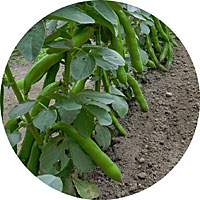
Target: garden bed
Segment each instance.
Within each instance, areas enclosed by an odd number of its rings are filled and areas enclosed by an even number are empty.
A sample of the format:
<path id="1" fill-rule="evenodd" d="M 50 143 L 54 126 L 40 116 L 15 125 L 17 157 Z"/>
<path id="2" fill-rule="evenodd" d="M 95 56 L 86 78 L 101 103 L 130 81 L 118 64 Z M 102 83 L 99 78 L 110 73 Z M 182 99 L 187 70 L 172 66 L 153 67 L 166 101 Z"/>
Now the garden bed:
<path id="1" fill-rule="evenodd" d="M 129 111 L 124 119 L 119 120 L 127 132 L 127 137 L 119 136 L 116 131 L 117 136 L 112 138 L 112 143 L 106 153 L 119 167 L 123 176 L 123 184 L 115 182 L 109 178 L 98 168 L 91 174 L 89 174 L 87 178 L 91 183 L 95 183 L 99 188 L 102 194 L 98 199 L 114 199 L 130 195 L 141 191 L 157 182 L 167 174 L 177 163 L 183 155 L 191 141 L 196 127 L 200 104 L 200 96 L 197 79 L 194 67 L 190 58 L 183 45 L 178 41 L 179 46 L 174 49 L 173 65 L 170 71 L 165 73 L 152 70 L 145 74 L 146 82 L 142 84 L 145 89 L 145 97 L 149 106 L 149 111 L 145 113 L 141 111 L 136 101 L 133 98 L 129 103 Z M 15 62 L 18 56 L 16 55 L 12 58 L 11 69 L 17 80 L 23 77 L 31 64 L 25 61 Z M 4 122 L 8 120 L 8 112 L 17 102 L 13 94 L 11 89 L 5 90 L 5 113 Z M 31 91 L 30 96 L 34 98 L 42 87 L 42 80 L 35 84 Z"/>

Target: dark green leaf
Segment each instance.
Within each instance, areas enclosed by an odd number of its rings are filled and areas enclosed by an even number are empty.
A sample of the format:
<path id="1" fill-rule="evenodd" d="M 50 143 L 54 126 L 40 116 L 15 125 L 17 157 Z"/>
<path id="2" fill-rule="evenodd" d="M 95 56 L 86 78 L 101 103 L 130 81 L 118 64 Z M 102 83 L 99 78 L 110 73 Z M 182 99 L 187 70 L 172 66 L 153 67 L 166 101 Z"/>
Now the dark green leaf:
<path id="1" fill-rule="evenodd" d="M 135 12 L 139 10 L 140 9 L 134 6 L 130 5 L 127 4 L 127 11 L 132 13 Z"/>
<path id="2" fill-rule="evenodd" d="M 117 112 L 120 117 L 122 118 L 127 114 L 128 110 L 128 105 L 126 101 L 123 97 L 115 96 L 114 97 L 114 102 L 112 104 L 113 109 Z"/>
<path id="3" fill-rule="evenodd" d="M 63 180 L 63 191 L 61 192 L 65 192 L 64 193 L 72 196 L 76 196 L 76 191 L 74 186 L 72 182 L 72 180 L 70 176 L 69 176 Z"/>
<path id="4" fill-rule="evenodd" d="M 17 131 L 12 132 L 14 133 L 8 134 L 8 139 L 12 147 L 14 147 L 19 141 L 20 143 L 21 137 L 21 133 Z"/>
<path id="5" fill-rule="evenodd" d="M 78 115 L 74 122 L 74 125 L 76 129 L 79 133 L 81 135 L 85 137 L 90 137 L 91 134 L 94 129 L 94 120 L 89 117 L 87 113 L 83 110 L 81 110 L 81 111 Z"/>
<path id="6" fill-rule="evenodd" d="M 118 67 L 115 65 L 114 65 L 107 61 L 101 58 L 99 58 L 95 57 L 96 63 L 96 65 L 104 69 L 105 70 L 117 70 Z"/>
<path id="7" fill-rule="evenodd" d="M 111 49 L 107 48 L 102 48 L 100 49 L 95 51 L 95 53 L 100 54 L 102 56 L 103 60 L 107 61 L 113 65 L 120 66 L 124 66 L 125 64 L 125 62 L 122 56 L 117 52 Z"/>
<path id="8" fill-rule="evenodd" d="M 72 47 L 73 46 L 71 41 L 69 40 L 62 40 L 60 41 L 54 41 L 48 44 L 48 47 L 57 49 L 61 50 L 65 50 L 66 51 L 71 49 Z"/>
<path id="9" fill-rule="evenodd" d="M 140 26 L 141 32 L 147 35 L 150 33 L 150 29 L 146 23 L 142 22 L 141 21 Z"/>
<path id="10" fill-rule="evenodd" d="M 65 122 L 66 124 L 70 124 L 75 120 L 77 116 L 80 111 L 81 110 L 66 110 L 62 108 L 59 108 L 58 111 L 60 115 L 61 119 L 61 121 Z"/>
<path id="11" fill-rule="evenodd" d="M 114 100 L 113 101 L 113 96 L 107 93 L 98 92 L 93 90 L 84 90 L 79 94 L 88 99 L 90 99 L 96 101 L 98 101 L 105 104 L 111 104 Z"/>
<path id="12" fill-rule="evenodd" d="M 111 141 L 111 136 L 110 132 L 108 128 L 104 126 L 101 126 L 97 124 L 95 128 L 96 132 L 96 133 L 94 137 L 97 142 L 99 146 L 103 147 L 102 151 L 103 150 L 107 150 L 110 145 Z"/>
<path id="13" fill-rule="evenodd" d="M 95 165 L 94 163 L 88 155 L 88 154 L 85 153 L 82 149 L 79 144 L 74 141 L 74 140 L 70 138 L 69 143 L 69 148 L 74 165 L 83 173 L 89 173 L 93 171 Z"/>
<path id="14" fill-rule="evenodd" d="M 139 51 L 141 59 L 143 65 L 146 65 L 148 61 L 148 56 L 147 52 L 140 48 L 139 47 Z"/>
<path id="15" fill-rule="evenodd" d="M 120 90 L 115 87 L 111 85 L 110 86 L 110 93 L 116 95 L 121 96 L 125 96 Z"/>
<path id="16" fill-rule="evenodd" d="M 40 51 L 44 43 L 45 37 L 45 29 L 44 25 L 42 21 L 40 21 L 31 28 L 23 37 L 20 41 L 17 46 L 17 48 L 23 56 L 25 59 L 29 60 L 33 60 L 36 58 Z"/>
<path id="17" fill-rule="evenodd" d="M 78 193 L 82 198 L 87 199 L 92 199 L 97 198 L 100 194 L 100 192 L 96 186 L 97 185 L 91 184 L 89 182 L 81 180 L 77 178 L 73 178 L 73 182 L 76 188 Z"/>
<path id="18" fill-rule="evenodd" d="M 110 110 L 109 106 L 106 105 L 106 104 L 96 101 L 87 101 L 89 102 L 85 104 L 90 105 L 94 105 L 99 107 L 109 112 Z"/>
<path id="19" fill-rule="evenodd" d="M 83 54 L 79 56 L 71 61 L 70 67 L 71 69 L 71 73 L 72 77 L 76 80 L 80 80 L 89 77 L 91 75 L 95 67 L 95 61 L 94 57 L 88 54 Z"/>
<path id="20" fill-rule="evenodd" d="M 14 118 L 19 117 L 17 116 L 21 116 L 25 114 L 31 110 L 35 103 L 35 101 L 26 101 L 24 102 L 19 104 L 13 107 L 8 114 L 11 119 Z"/>
<path id="21" fill-rule="evenodd" d="M 38 176 L 38 178 L 49 186 L 59 191 L 62 191 L 63 185 L 63 184 L 60 178 L 52 175 L 50 174 L 46 174 Z"/>
<path id="22" fill-rule="evenodd" d="M 63 138 L 62 136 L 58 136 L 52 139 L 43 147 L 42 152 L 40 159 L 40 168 L 42 172 L 51 174 L 55 175 L 61 172 L 67 165 L 69 161 L 69 159 L 66 154 L 65 152 L 67 148 L 67 138 Z M 55 166 L 57 165 L 55 164 L 59 165 L 58 162 L 61 162 L 60 166 Z"/>
<path id="23" fill-rule="evenodd" d="M 80 9 L 76 7 L 71 6 L 67 6 L 67 7 L 62 8 L 54 12 L 47 17 L 51 19 L 56 19 L 61 20 L 68 21 L 68 20 L 76 22 L 82 24 L 94 23 L 95 22 L 91 17 L 87 15 Z"/>
<path id="24" fill-rule="evenodd" d="M 88 14 L 89 15 L 94 19 L 96 24 L 99 24 L 106 27 L 110 30 L 113 35 L 117 36 L 118 35 L 118 31 L 117 26 L 118 25 L 112 24 L 108 21 L 102 16 L 93 11 L 89 11 Z"/>
<path id="25" fill-rule="evenodd" d="M 52 32 L 56 29 L 57 24 L 58 20 L 50 20 L 46 25 L 46 30 Z"/>
<path id="26" fill-rule="evenodd" d="M 99 124 L 103 126 L 103 125 L 107 126 L 111 124 L 112 124 L 112 119 L 110 115 L 107 111 L 103 109 L 98 107 L 99 106 L 92 105 L 88 105 L 86 106 L 89 111 L 98 119 L 99 123 Z"/>
<path id="27" fill-rule="evenodd" d="M 33 121 L 33 124 L 39 129 L 43 131 L 44 131 L 50 127 L 56 120 L 57 119 L 57 115 L 55 111 L 53 110 L 48 110 L 44 109 L 36 115 Z"/>
<path id="28" fill-rule="evenodd" d="M 109 5 L 104 1 L 94 1 L 93 4 L 94 2 L 94 7 L 97 12 L 112 24 L 113 24 L 117 25 L 118 23 L 115 12 L 111 9 Z"/>
<path id="29" fill-rule="evenodd" d="M 55 104 L 56 107 L 58 108 L 62 108 L 66 110 L 67 111 L 78 110 L 82 108 L 82 105 L 76 103 L 74 100 L 70 99 L 63 99 L 62 101 Z"/>

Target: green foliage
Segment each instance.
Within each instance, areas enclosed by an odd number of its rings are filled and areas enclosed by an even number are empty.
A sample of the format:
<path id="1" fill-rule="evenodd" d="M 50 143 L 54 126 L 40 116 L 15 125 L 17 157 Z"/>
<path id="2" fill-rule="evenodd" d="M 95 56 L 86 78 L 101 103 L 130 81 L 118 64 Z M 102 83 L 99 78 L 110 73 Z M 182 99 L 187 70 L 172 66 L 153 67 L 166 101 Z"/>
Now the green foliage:
<path id="1" fill-rule="evenodd" d="M 110 125 L 114 125 L 119 134 L 126 135 L 126 131 L 119 122 L 116 116 L 123 118 L 128 112 L 128 100 L 133 96 L 143 111 L 148 111 L 148 105 L 145 99 L 140 81 L 145 78 L 144 74 L 150 69 L 166 71 L 172 66 L 173 54 L 173 46 L 177 46 L 168 27 L 152 15 L 136 7 L 111 1 L 93 1 L 91 2 L 83 2 L 62 8 L 50 14 L 31 28 L 18 43 L 17 48 L 22 56 L 17 58 L 17 62 L 23 63 L 23 59 L 34 61 L 33 65 L 28 71 L 25 77 L 16 82 L 9 73 L 5 73 L 1 91 L 1 110 L 3 114 L 3 95 L 4 87 L 11 87 L 19 100 L 19 104 L 13 107 L 9 113 L 10 119 L 5 127 L 10 143 L 15 151 L 21 136 L 19 129 L 22 127 L 26 128 L 26 133 L 21 150 L 18 156 L 34 175 L 39 174 L 38 178 L 50 186 L 67 194 L 88 199 L 99 197 L 100 193 L 96 186 L 78 178 L 81 175 L 92 172 L 96 164 L 110 177 L 117 181 L 122 181 L 120 170 L 103 151 L 109 148 L 114 130 Z M 45 77 L 43 88 L 34 99 L 30 100 L 28 96 L 33 84 Z M 62 77 L 57 76 L 57 72 L 63 66 Z M 91 83 L 89 89 L 87 83 Z"/>

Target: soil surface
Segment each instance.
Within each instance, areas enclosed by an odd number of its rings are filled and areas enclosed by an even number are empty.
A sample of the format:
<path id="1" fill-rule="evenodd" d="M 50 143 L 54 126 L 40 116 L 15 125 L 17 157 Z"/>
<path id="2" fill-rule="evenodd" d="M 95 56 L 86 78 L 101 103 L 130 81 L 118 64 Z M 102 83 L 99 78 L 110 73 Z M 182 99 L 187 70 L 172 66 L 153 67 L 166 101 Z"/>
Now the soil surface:
<path id="1" fill-rule="evenodd" d="M 196 73 L 190 57 L 182 44 L 178 41 L 179 46 L 174 49 L 174 56 L 173 65 L 170 71 L 166 73 L 155 71 L 149 71 L 145 76 L 147 82 L 142 84 L 145 89 L 145 96 L 149 106 L 149 111 L 146 113 L 141 111 L 137 103 L 134 98 L 129 102 L 129 112 L 123 119 L 119 120 L 127 132 L 127 137 L 119 136 L 116 130 L 116 135 L 112 139 L 111 147 L 106 152 L 111 159 L 117 164 L 120 169 L 123 176 L 123 184 L 115 182 L 109 178 L 98 168 L 91 174 L 89 174 L 87 178 L 91 183 L 95 183 L 99 188 L 102 194 L 98 199 L 114 199 L 134 194 L 141 191 L 157 182 L 167 174 L 177 163 L 181 158 L 189 145 L 191 141 L 196 128 L 200 104 L 200 96 Z M 12 56 L 11 69 L 17 80 L 23 78 L 31 64 L 27 62 L 16 63 L 17 56 Z M 4 122 L 8 121 L 8 112 L 17 102 L 13 94 L 11 89 L 5 91 L 5 107 Z M 30 97 L 35 98 L 42 86 L 42 80 L 33 86 Z M 57 79 L 61 78 L 62 68 Z"/>

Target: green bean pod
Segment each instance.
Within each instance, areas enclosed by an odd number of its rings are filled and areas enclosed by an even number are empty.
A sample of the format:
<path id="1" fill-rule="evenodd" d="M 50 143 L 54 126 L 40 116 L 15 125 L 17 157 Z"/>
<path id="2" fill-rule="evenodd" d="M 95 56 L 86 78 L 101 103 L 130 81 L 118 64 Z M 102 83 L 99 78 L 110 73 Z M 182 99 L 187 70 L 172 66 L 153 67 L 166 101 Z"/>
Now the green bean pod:
<path id="1" fill-rule="evenodd" d="M 43 85 L 43 89 L 44 88 L 48 85 L 54 82 L 56 78 L 57 73 L 60 67 L 60 62 L 57 63 L 50 68 L 47 72 Z"/>
<path id="2" fill-rule="evenodd" d="M 121 175 L 121 173 L 119 169 L 115 163 L 105 154 L 93 140 L 89 137 L 86 137 L 88 138 L 82 136 L 77 132 L 73 126 L 60 122 L 59 122 L 52 126 L 51 130 L 57 131 L 55 130 L 60 130 L 64 131 L 67 135 L 77 141 L 83 149 L 93 160 L 102 170 L 105 174 L 114 180 L 121 182 L 122 182 Z"/>
<path id="3" fill-rule="evenodd" d="M 164 25 L 164 29 L 168 37 L 170 42 L 172 43 L 174 47 L 178 47 L 178 45 L 175 41 L 170 34 L 170 32 L 169 28 L 165 23 Z"/>
<path id="4" fill-rule="evenodd" d="M 169 44 L 168 53 L 168 59 L 166 65 L 167 68 L 171 68 L 173 57 L 173 49 L 171 44 Z"/>
<path id="5" fill-rule="evenodd" d="M 84 89 L 85 85 L 87 79 L 81 79 L 83 80 L 78 80 L 73 86 L 71 91 L 74 93 L 78 93 L 82 91 Z"/>
<path id="6" fill-rule="evenodd" d="M 53 54 L 47 55 L 44 57 L 30 68 L 24 78 L 24 94 L 26 95 L 30 91 L 32 84 L 33 84 L 39 80 L 40 80 L 43 75 L 54 65 L 64 57 L 64 53 L 59 53 L 61 54 Z"/>
<path id="7" fill-rule="evenodd" d="M 125 130 L 121 125 L 118 120 L 115 116 L 113 112 L 112 113 L 112 109 L 109 113 L 112 119 L 113 125 L 115 126 L 119 133 L 120 134 L 125 136 L 127 134 Z"/>
<path id="8" fill-rule="evenodd" d="M 122 56 L 123 56 L 123 47 L 122 42 L 121 29 L 119 19 L 116 15 L 118 23 L 118 34 L 116 37 L 115 34 L 112 34 L 112 42 L 111 40 L 112 45 L 112 49 L 116 51 Z M 122 84 L 126 84 L 127 82 L 127 77 L 126 72 L 124 66 L 118 66 L 117 73 L 117 77 Z"/>
<path id="9" fill-rule="evenodd" d="M 136 35 L 134 29 L 133 29 L 129 19 L 123 11 L 124 10 L 115 10 L 123 27 L 126 35 L 126 39 L 130 55 L 132 65 L 136 70 L 138 73 L 142 73 L 143 71 L 143 67 L 141 59 L 138 48 L 138 43 L 136 37 Z"/>
<path id="10" fill-rule="evenodd" d="M 160 58 L 160 62 L 164 61 L 168 52 L 169 43 L 167 42 L 165 42 L 161 51 Z"/>
<path id="11" fill-rule="evenodd" d="M 152 60 L 148 59 L 147 66 L 154 69 L 155 67 L 156 69 L 156 66 L 154 62 Z"/>
<path id="12" fill-rule="evenodd" d="M 158 60 L 152 47 L 152 45 L 151 40 L 149 35 L 146 36 L 147 49 L 149 53 L 151 58 L 156 65 L 156 67 L 162 71 L 167 71 L 167 70 L 164 66 L 160 64 Z"/>
<path id="13" fill-rule="evenodd" d="M 154 16 L 152 16 L 155 23 L 156 27 L 160 34 L 164 41 L 165 40 L 167 42 L 169 42 L 169 39 L 167 35 L 164 31 L 160 22 L 159 19 L 158 19 Z"/>
<path id="14" fill-rule="evenodd" d="M 25 89 L 24 88 L 24 78 L 21 79 L 17 81 L 16 80 L 17 87 L 21 90 Z"/>
<path id="15" fill-rule="evenodd" d="M 19 124 L 21 120 L 19 117 L 16 118 L 8 120 L 5 126 L 5 129 L 10 131 L 10 133 L 14 132 L 19 126 Z"/>
<path id="16" fill-rule="evenodd" d="M 137 81 L 129 74 L 127 72 L 128 82 L 131 87 L 132 87 L 135 97 L 139 104 L 141 109 L 146 112 L 148 111 L 148 105 L 143 95 L 139 85 Z"/>
<path id="17" fill-rule="evenodd" d="M 94 32 L 94 28 L 92 26 L 88 26 L 86 27 L 85 27 L 78 33 L 73 36 L 73 43 L 75 47 L 79 47 L 84 44 L 84 43 L 88 41 L 88 39 L 92 36 Z"/>
<path id="18" fill-rule="evenodd" d="M 161 51 L 161 49 L 158 37 L 157 32 L 157 30 L 154 24 L 153 26 L 151 26 L 152 39 L 154 44 L 155 49 L 159 54 Z"/>
<path id="19" fill-rule="evenodd" d="M 32 145 L 30 156 L 27 164 L 27 168 L 36 176 L 38 175 L 39 167 L 39 160 L 41 153 L 41 151 L 36 141 L 33 143 L 33 147 Z"/>
<path id="20" fill-rule="evenodd" d="M 35 117 L 43 108 L 38 102 L 42 103 L 44 106 L 48 106 L 50 100 L 47 98 L 43 96 L 49 93 L 47 92 L 49 91 L 53 88 L 57 87 L 59 83 L 60 82 L 54 82 L 55 80 L 56 75 L 54 74 L 57 74 L 57 70 L 53 70 L 52 72 L 51 70 L 47 73 L 50 73 L 51 71 L 51 76 L 47 75 L 49 76 L 46 76 L 45 81 L 43 85 L 43 90 L 38 94 L 36 103 L 32 109 L 31 113 L 31 117 Z M 23 140 L 18 156 L 22 162 L 26 165 L 28 161 L 31 154 L 31 150 L 34 142 L 35 140 L 29 128 L 30 127 L 27 127 L 24 139 Z M 45 84 L 50 83 L 49 78 L 52 82 L 52 84 L 47 85 Z M 46 78 L 48 77 L 48 79 Z"/>

